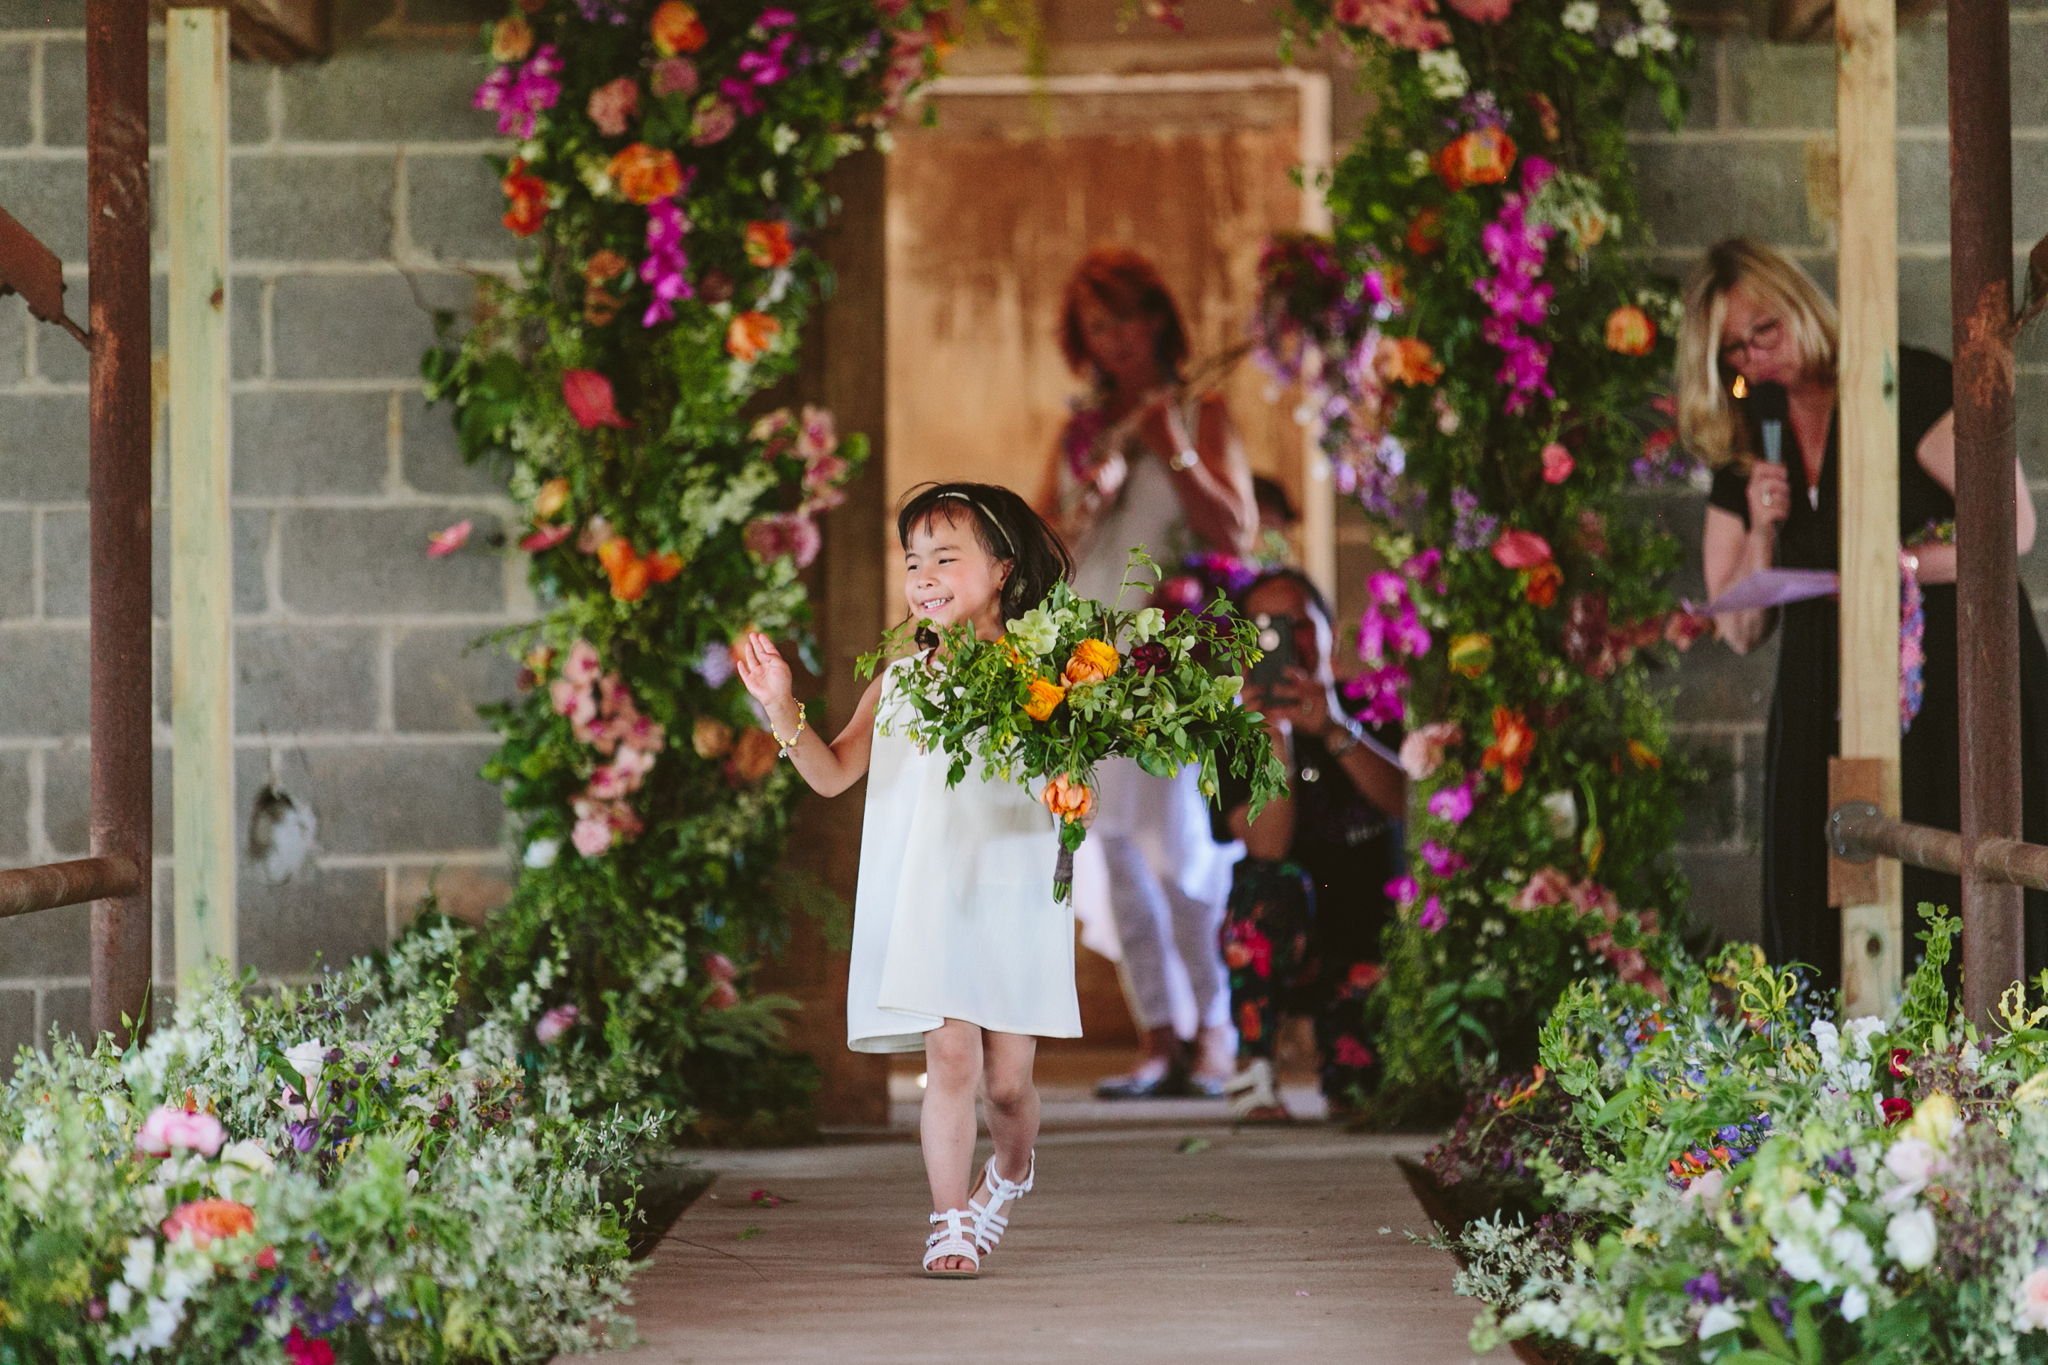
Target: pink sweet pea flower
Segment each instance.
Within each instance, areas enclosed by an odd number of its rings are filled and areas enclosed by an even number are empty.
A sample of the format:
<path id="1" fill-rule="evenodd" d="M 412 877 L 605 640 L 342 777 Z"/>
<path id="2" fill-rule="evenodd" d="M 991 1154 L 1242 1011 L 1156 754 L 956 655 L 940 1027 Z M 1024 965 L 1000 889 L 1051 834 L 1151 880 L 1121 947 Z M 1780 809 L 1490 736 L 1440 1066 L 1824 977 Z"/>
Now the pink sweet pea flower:
<path id="1" fill-rule="evenodd" d="M 589 685 L 597 681 L 601 670 L 599 657 L 594 647 L 588 641 L 579 639 L 573 643 L 564 660 L 563 677 L 579 687 Z"/>
<path id="2" fill-rule="evenodd" d="M 550 549 L 568 539 L 574 529 L 571 525 L 565 523 L 540 527 L 520 540 L 519 548 L 530 553 L 536 553 Z"/>
<path id="3" fill-rule="evenodd" d="M 169 1106 L 160 1106 L 146 1117 L 135 1138 L 135 1150 L 144 1155 L 166 1156 L 174 1149 L 194 1150 L 209 1158 L 216 1156 L 225 1140 L 225 1132 L 218 1120 L 211 1115 Z"/>
<path id="4" fill-rule="evenodd" d="M 1387 882 L 1384 887 L 1385 893 L 1399 905 L 1405 906 L 1414 902 L 1419 896 L 1419 884 L 1413 876 L 1403 875 Z"/>
<path id="5" fill-rule="evenodd" d="M 589 97 L 586 112 L 591 121 L 604 135 L 614 137 L 623 135 L 636 115 L 639 93 L 637 84 L 632 77 L 621 76 L 596 88 Z"/>
<path id="6" fill-rule="evenodd" d="M 430 536 L 427 556 L 436 558 L 448 556 L 465 545 L 473 532 L 473 520 L 466 519 Z"/>
<path id="7" fill-rule="evenodd" d="M 1541 452 L 1544 482 L 1555 485 L 1562 483 L 1574 470 L 1575 462 L 1567 449 L 1559 443 L 1553 442 L 1546 445 Z"/>
<path id="8" fill-rule="evenodd" d="M 555 1007 L 547 1011 L 538 1022 L 535 1030 L 537 1041 L 544 1046 L 551 1045 L 577 1020 L 580 1012 L 576 1005 L 568 1004 Z"/>
<path id="9" fill-rule="evenodd" d="M 1459 785 L 1439 790 L 1429 798 L 1428 809 L 1431 814 L 1454 825 L 1461 824 L 1472 812 L 1475 802 L 1470 781 Z"/>
<path id="10" fill-rule="evenodd" d="M 1439 897 L 1433 895 L 1428 899 L 1418 920 L 1418 925 L 1427 932 L 1434 934 L 1440 931 L 1447 925 L 1448 917 Z"/>
<path id="11" fill-rule="evenodd" d="M 1462 727 L 1456 721 L 1440 721 L 1428 724 L 1407 734 L 1404 738 L 1399 755 L 1402 766 L 1411 779 L 1421 781 L 1433 776 L 1441 764 L 1446 748 L 1463 742 Z"/>
<path id="12" fill-rule="evenodd" d="M 1530 531 L 1510 530 L 1501 534 L 1492 547 L 1491 554 L 1503 567 L 1515 570 L 1527 569 L 1552 560 L 1554 556 L 1546 540 Z"/>
<path id="13" fill-rule="evenodd" d="M 650 70 L 650 86 L 655 96 L 689 95 L 697 89 L 699 78 L 696 67 L 688 58 L 673 55 L 658 62 Z"/>
<path id="14" fill-rule="evenodd" d="M 611 824 L 603 818 L 581 818 L 574 825 L 571 836 L 572 843 L 579 853 L 588 859 L 599 856 L 610 848 L 613 840 Z"/>
<path id="15" fill-rule="evenodd" d="M 1468 861 L 1461 855 L 1431 840 L 1425 840 L 1418 851 L 1432 874 L 1440 878 L 1446 878 L 1469 867 Z"/>
<path id="16" fill-rule="evenodd" d="M 717 982 L 731 982 L 736 979 L 738 972 L 736 965 L 724 953 L 712 952 L 705 955 L 702 961 L 702 967 L 707 977 Z"/>

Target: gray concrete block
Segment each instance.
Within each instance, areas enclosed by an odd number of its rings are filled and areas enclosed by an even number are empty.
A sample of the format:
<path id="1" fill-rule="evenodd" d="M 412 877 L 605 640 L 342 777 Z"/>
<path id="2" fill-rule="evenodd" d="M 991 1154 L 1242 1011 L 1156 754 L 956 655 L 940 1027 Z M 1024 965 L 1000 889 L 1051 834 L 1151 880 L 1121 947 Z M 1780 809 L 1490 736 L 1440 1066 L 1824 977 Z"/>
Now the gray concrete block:
<path id="1" fill-rule="evenodd" d="M 1945 29 L 1937 26 L 1902 30 L 1897 36 L 1897 123 L 1900 128 L 1931 127 L 1947 128 L 1947 49 Z"/>
<path id="2" fill-rule="evenodd" d="M 89 355 L 84 347 L 58 328 L 38 323 L 40 329 L 35 372 L 52 383 L 85 385 L 89 378 Z M 163 352 L 167 346 L 168 324 L 168 283 L 166 277 L 158 276 L 152 279 L 151 301 L 152 351 Z M 65 300 L 71 316 L 83 326 L 87 317 L 89 298 L 88 281 L 84 279 L 66 280 Z"/>
<path id="3" fill-rule="evenodd" d="M 1812 240 L 1806 208 L 1804 152 L 1800 143 L 1653 143 L 1636 146 L 1640 201 L 1661 247 L 1704 246 L 1737 232 L 1788 245 Z"/>
<path id="4" fill-rule="evenodd" d="M 1717 640 L 1701 639 L 1683 657 L 1678 671 L 1675 716 L 1681 720 L 1756 721 L 1766 717 L 1775 684 L 1777 649 L 1775 639 L 1741 656 Z"/>
<path id="5" fill-rule="evenodd" d="M 1744 128 L 1805 129 L 1830 133 L 1834 130 L 1836 77 L 1833 48 L 1829 45 L 1775 43 L 1747 37 L 1728 38 L 1729 111 L 1734 123 Z"/>
<path id="6" fill-rule="evenodd" d="M 27 862 L 31 847 L 29 831 L 29 755 L 22 751 L 0 751 L 0 865 L 21 865 Z"/>
<path id="7" fill-rule="evenodd" d="M 235 259 L 257 261 L 343 260 L 364 261 L 386 258 L 391 254 L 396 163 L 391 155 L 289 157 L 239 156 L 232 163 L 231 253 Z"/>
<path id="8" fill-rule="evenodd" d="M 300 975 L 344 968 L 354 959 L 380 950 L 386 944 L 385 872 L 377 867 L 314 867 L 284 883 L 272 884 L 257 876 L 243 875 L 237 886 L 238 943 L 242 965 L 266 975 Z"/>
<path id="9" fill-rule="evenodd" d="M 82 263 L 86 256 L 86 164 L 83 158 L 57 161 L 33 160 L 0 161 L 0 204 L 6 205 L 8 212 L 65 262 Z"/>
<path id="10" fill-rule="evenodd" d="M 1761 862 L 1759 853 L 1686 850 L 1679 854 L 1679 863 L 1692 882 L 1688 909 L 1693 923 L 1712 929 L 1720 941 L 1756 942 L 1761 930 Z"/>
<path id="11" fill-rule="evenodd" d="M 2048 89 L 2044 89 L 2043 71 L 2048 63 L 2048 28 L 2038 23 L 2017 24 L 2011 29 L 2012 75 L 2010 86 L 2012 121 L 2015 128 L 2040 128 L 2048 125 Z"/>
<path id="12" fill-rule="evenodd" d="M 88 975 L 90 968 L 90 906 L 76 905 L 0 920 L 0 967 L 9 977 L 55 977 Z"/>
<path id="13" fill-rule="evenodd" d="M 44 834 L 59 857 L 84 857 L 90 852 L 90 745 L 81 737 L 79 742 L 45 753 Z M 157 747 L 152 754 L 152 849 L 157 856 L 167 856 L 173 851 L 171 750 Z M 238 773 L 244 756 L 237 755 Z M 238 779 L 238 787 L 246 785 Z"/>
<path id="14" fill-rule="evenodd" d="M 32 322 L 27 313 L 25 304 L 19 296 L 0 299 L 0 384 L 11 384 L 26 377 L 28 370 L 26 337 Z"/>
<path id="15" fill-rule="evenodd" d="M 233 399 L 233 489 L 238 496 L 282 497 L 310 494 L 376 494 L 385 488 L 389 471 L 389 395 L 381 393 L 286 392 L 242 393 Z"/>
<path id="16" fill-rule="evenodd" d="M 317 749 L 305 753 L 324 849 L 343 854 L 430 853 L 497 848 L 505 812 L 497 789 L 476 775 L 494 747 L 490 745 L 395 745 Z"/>
<path id="17" fill-rule="evenodd" d="M 284 138 L 291 141 L 358 140 L 421 142 L 440 140 L 476 141 L 496 137 L 494 116 L 472 109 L 473 93 L 488 71 L 482 55 L 469 47 L 456 52 L 410 48 L 343 51 L 329 61 L 290 67 L 283 72 Z"/>
<path id="18" fill-rule="evenodd" d="M 350 510 L 310 509 L 282 513 L 283 599 L 290 610 L 311 615 L 432 612 L 496 612 L 504 607 L 503 559 L 482 546 L 500 529 L 496 518 L 429 508 Z M 447 558 L 429 559 L 425 553 L 430 535 L 465 517 L 476 523 L 470 547 Z"/>
<path id="19" fill-rule="evenodd" d="M 1679 835 L 1679 844 L 1689 846 L 1721 844 L 1736 838 L 1741 828 L 1734 738 L 1718 733 L 1676 736 L 1673 748 L 1705 773 L 1705 783 L 1687 792 L 1683 804 L 1684 822 Z"/>
<path id="20" fill-rule="evenodd" d="M 1740 836 L 1748 847 L 1761 849 L 1767 750 L 1765 724 L 1760 720 L 1753 729 L 1743 734 L 1740 739 L 1741 757 L 1740 767 L 1742 828 Z"/>
<path id="21" fill-rule="evenodd" d="M 1898 230 L 1900 246 L 1946 246 L 1949 239 L 1949 174 L 1947 141 L 1934 142 L 1914 141 L 1901 142 L 1897 149 Z"/>
<path id="22" fill-rule="evenodd" d="M 82 501 L 87 497 L 89 444 L 87 397 L 83 394 L 17 393 L 0 398 L 0 483 L 9 498 L 31 501 Z M 0 175 L 4 175 L 5 163 L 0 163 Z"/>
<path id="23" fill-rule="evenodd" d="M 90 614 L 89 513 L 84 509 L 64 509 L 43 514 L 44 616 L 56 619 L 79 619 Z M 232 508 L 230 531 L 234 613 L 255 614 L 267 609 L 267 592 L 264 585 L 264 559 L 267 552 L 271 512 L 261 509 Z M 170 612 L 170 527 L 168 506 L 158 504 L 152 511 L 152 612 L 159 620 L 168 620 Z"/>
<path id="24" fill-rule="evenodd" d="M 479 155 L 468 152 L 446 156 L 409 155 L 406 166 L 407 222 L 412 245 L 443 259 L 461 261 L 498 261 L 531 255 L 533 239 L 520 240 L 504 227 L 505 199 L 499 187 L 499 174 Z"/>
<path id="25" fill-rule="evenodd" d="M 62 1035 L 74 1039 L 82 1039 L 91 1037 L 90 988 L 86 986 L 48 988 L 42 992 L 42 1025 L 37 1045 L 46 1048 L 53 1028 Z"/>
<path id="26" fill-rule="evenodd" d="M 379 705 L 379 632 L 376 628 L 245 626 L 235 630 L 234 657 L 236 731 L 240 734 L 368 731 L 376 728 Z"/>
<path id="27" fill-rule="evenodd" d="M 1914 345 L 1948 356 L 1952 351 L 1952 321 L 1950 313 L 1950 263 L 1945 255 L 1935 259 L 1909 259 L 1900 261 L 1899 306 L 1899 337 L 1901 345 Z"/>
<path id="28" fill-rule="evenodd" d="M 463 276 L 415 276 L 412 282 L 392 274 L 367 276 L 286 276 L 277 281 L 274 303 L 273 331 L 277 374 L 281 378 L 373 378 L 417 383 L 421 353 L 434 341 L 432 310 L 446 308 L 467 316 L 473 302 L 474 286 Z"/>
<path id="29" fill-rule="evenodd" d="M 88 727 L 87 688 L 89 651 L 86 631 L 80 628 L 39 625 L 0 625 L 0 658 L 7 659 L 6 686 L 0 688 L 0 735 L 42 737 L 58 735 L 83 735 Z"/>
<path id="30" fill-rule="evenodd" d="M 28 143 L 32 134 L 32 126 L 29 93 L 31 87 L 30 73 L 33 51 L 28 44 L 0 45 L 0 146 L 22 146 Z"/>
<path id="31" fill-rule="evenodd" d="M 28 617 L 33 614 L 33 547 L 32 514 L 26 511 L 0 512 L 0 619 Z"/>
<path id="32" fill-rule="evenodd" d="M 436 733 L 486 730 L 476 714 L 478 704 L 506 700 L 514 695 L 519 664 L 502 645 L 478 641 L 475 628 L 406 628 L 399 633 L 394 652 L 393 675 L 394 722 L 400 733 Z"/>
<path id="33" fill-rule="evenodd" d="M 1687 94 L 1688 100 L 1680 128 L 1692 130 L 1707 129 L 1716 126 L 1718 94 L 1715 65 L 1716 48 L 1725 40 L 1707 37 L 1701 41 L 1699 61 L 1693 69 L 1680 75 L 1680 84 Z M 1645 90 L 1633 100 L 1627 113 L 1627 125 L 1632 132 L 1667 133 L 1670 126 L 1652 91 Z"/>
<path id="34" fill-rule="evenodd" d="M 272 67 L 268 62 L 235 61 L 229 68 L 228 110 L 230 146 L 260 143 L 270 139 L 271 127 L 268 92 Z M 83 60 L 66 53 L 66 60 L 80 62 L 75 75 L 67 73 L 61 110 L 50 107 L 46 93 L 46 139 L 54 145 L 84 145 Z M 166 137 L 166 102 L 167 80 L 162 40 L 152 40 L 149 77 L 149 127 L 152 147 L 163 147 Z M 46 92 L 55 90 L 46 68 Z"/>
<path id="35" fill-rule="evenodd" d="M 0 1079 L 11 1077 L 15 1069 L 15 1059 L 23 1047 L 36 1047 L 34 1020 L 34 992 L 23 989 L 0 990 Z"/>
<path id="36" fill-rule="evenodd" d="M 454 408 L 446 402 L 429 405 L 422 394 L 415 389 L 401 395 L 402 471 L 406 486 L 420 492 L 470 495 L 502 493 L 504 484 L 487 463 L 465 464 L 454 424 Z"/>
<path id="37" fill-rule="evenodd" d="M 2031 480 L 2048 478 L 2048 375 L 2037 373 L 2021 373 L 2016 376 L 2016 442 L 2019 457 Z"/>

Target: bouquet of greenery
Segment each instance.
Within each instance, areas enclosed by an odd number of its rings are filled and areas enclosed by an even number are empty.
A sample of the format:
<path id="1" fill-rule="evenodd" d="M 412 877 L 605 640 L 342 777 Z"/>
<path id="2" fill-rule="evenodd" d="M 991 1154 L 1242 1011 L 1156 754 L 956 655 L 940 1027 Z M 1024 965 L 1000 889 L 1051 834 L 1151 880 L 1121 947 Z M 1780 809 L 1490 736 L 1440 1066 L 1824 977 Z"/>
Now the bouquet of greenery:
<path id="1" fill-rule="evenodd" d="M 947 628 L 920 666 L 904 672 L 895 687 L 906 707 L 894 722 L 920 745 L 951 755 L 948 786 L 957 785 L 978 758 L 982 779 L 1043 785 L 1039 798 L 1060 824 L 1061 851 L 1055 873 L 1055 898 L 1071 899 L 1072 855 L 1083 843 L 1095 798 L 1095 766 L 1104 759 L 1125 755 L 1153 776 L 1170 777 L 1186 764 L 1199 764 L 1201 792 L 1213 798 L 1219 790 L 1219 757 L 1251 785 L 1252 813 L 1287 790 L 1287 774 L 1259 721 L 1239 703 L 1243 670 L 1260 657 L 1254 626 L 1234 614 L 1221 593 L 1206 612 L 1168 615 L 1157 607 L 1124 612 L 1076 595 L 1061 581 L 1039 606 L 1008 622 L 1006 635 L 995 641 L 979 641 L 968 623 Z M 859 660 L 864 677 L 884 660 L 910 652 L 931 623 L 916 619 L 889 631 L 877 651 Z M 1126 575 L 1140 567 L 1160 573 L 1144 550 L 1133 549 Z"/>

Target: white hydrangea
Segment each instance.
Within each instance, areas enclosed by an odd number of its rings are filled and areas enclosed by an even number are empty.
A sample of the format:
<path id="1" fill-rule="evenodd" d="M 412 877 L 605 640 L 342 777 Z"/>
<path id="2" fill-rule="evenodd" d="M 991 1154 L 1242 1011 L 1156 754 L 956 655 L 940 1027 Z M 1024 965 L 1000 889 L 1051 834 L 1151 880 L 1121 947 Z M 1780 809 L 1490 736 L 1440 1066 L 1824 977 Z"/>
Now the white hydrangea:
<path id="1" fill-rule="evenodd" d="M 1905 1271 L 1922 1270 L 1932 1263 L 1937 1245 L 1936 1225 L 1932 1212 L 1924 1207 L 1917 1207 L 1894 1214 L 1887 1226 L 1885 1246 L 1887 1252 Z"/>
<path id="2" fill-rule="evenodd" d="M 1666 0 L 1636 0 L 1637 11 L 1645 25 L 1657 25 L 1667 23 L 1672 15 Z"/>
<path id="3" fill-rule="evenodd" d="M 1664 24 L 1652 24 L 1645 27 L 1640 33 L 1639 37 L 1644 46 L 1654 51 L 1669 52 L 1677 47 L 1677 35 L 1672 28 Z"/>
<path id="4" fill-rule="evenodd" d="M 1418 62 L 1431 96 L 1443 100 L 1460 99 L 1468 93 L 1470 86 L 1469 76 L 1454 48 L 1446 47 L 1419 53 Z"/>
<path id="5" fill-rule="evenodd" d="M 1618 36 L 1613 45 L 1613 50 L 1616 55 L 1625 59 L 1631 59 L 1639 55 L 1642 41 L 1642 31 L 1633 30 Z"/>
<path id="6" fill-rule="evenodd" d="M 1574 0 L 1564 8 L 1561 18 L 1562 25 L 1569 30 L 1581 33 L 1589 33 L 1596 27 L 1599 17 L 1599 7 L 1595 0 Z"/>

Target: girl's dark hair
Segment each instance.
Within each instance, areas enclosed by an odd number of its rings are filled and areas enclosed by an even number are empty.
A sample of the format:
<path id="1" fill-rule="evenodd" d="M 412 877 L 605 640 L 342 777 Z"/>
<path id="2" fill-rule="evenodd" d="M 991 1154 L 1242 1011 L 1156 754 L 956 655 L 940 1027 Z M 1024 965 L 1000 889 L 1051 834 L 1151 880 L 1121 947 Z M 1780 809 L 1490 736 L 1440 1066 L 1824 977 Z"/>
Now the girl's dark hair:
<path id="1" fill-rule="evenodd" d="M 935 520 L 963 517 L 973 526 L 978 544 L 997 561 L 1011 563 L 1011 571 L 1003 587 L 999 607 L 1004 620 L 1017 618 L 1043 601 L 1055 584 L 1070 576 L 1074 567 L 1070 553 L 1052 527 L 1017 493 L 998 485 L 968 482 L 928 483 L 910 490 L 896 517 L 899 543 L 907 547 L 911 532 Z"/>
<path id="2" fill-rule="evenodd" d="M 1290 567 L 1278 567 L 1264 571 L 1235 596 L 1233 604 L 1242 615 L 1248 598 L 1263 586 L 1276 581 L 1283 581 L 1293 584 L 1302 592 L 1312 608 L 1322 616 L 1325 621 L 1334 625 L 1336 619 L 1324 594 L 1301 570 Z"/>

